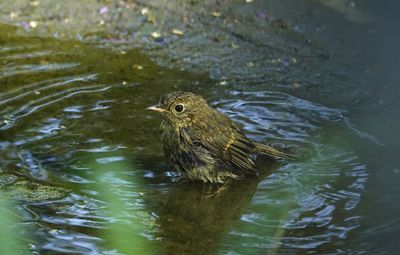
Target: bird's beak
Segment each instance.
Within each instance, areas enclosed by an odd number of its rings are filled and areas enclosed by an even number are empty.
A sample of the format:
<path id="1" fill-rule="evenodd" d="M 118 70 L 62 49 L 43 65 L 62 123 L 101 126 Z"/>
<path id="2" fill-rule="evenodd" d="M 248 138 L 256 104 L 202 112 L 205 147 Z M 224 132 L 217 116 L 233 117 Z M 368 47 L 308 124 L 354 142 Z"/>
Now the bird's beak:
<path id="1" fill-rule="evenodd" d="M 154 105 L 146 108 L 146 110 L 158 111 L 159 112 L 163 112 L 166 110 L 159 104 L 155 105 Z"/>

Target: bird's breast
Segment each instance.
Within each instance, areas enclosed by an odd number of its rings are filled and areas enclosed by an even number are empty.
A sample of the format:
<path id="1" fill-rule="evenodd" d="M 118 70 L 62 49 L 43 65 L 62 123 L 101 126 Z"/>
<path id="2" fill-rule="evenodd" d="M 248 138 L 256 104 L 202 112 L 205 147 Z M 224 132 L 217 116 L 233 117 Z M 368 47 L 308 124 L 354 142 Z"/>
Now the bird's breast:
<path id="1" fill-rule="evenodd" d="M 202 164 L 202 155 L 203 153 L 199 153 L 198 149 L 196 150 L 197 146 L 194 144 L 190 135 L 185 128 L 180 128 L 165 122 L 161 126 L 161 137 L 164 149 L 164 153 L 175 165 L 179 165 L 182 169 L 179 169 L 187 172 L 201 164 Z"/>

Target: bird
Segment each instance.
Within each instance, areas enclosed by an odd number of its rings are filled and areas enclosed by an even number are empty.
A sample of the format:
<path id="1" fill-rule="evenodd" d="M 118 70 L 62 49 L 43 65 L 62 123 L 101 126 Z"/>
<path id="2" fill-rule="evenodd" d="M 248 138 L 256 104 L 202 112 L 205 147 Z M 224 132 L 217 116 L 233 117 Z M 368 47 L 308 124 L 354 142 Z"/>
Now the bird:
<path id="1" fill-rule="evenodd" d="M 250 140 L 238 126 L 229 118 L 217 110 L 210 107 L 205 99 L 199 95 L 190 92 L 182 91 L 175 91 L 161 97 L 158 104 L 145 108 L 148 110 L 159 112 L 163 117 L 160 128 L 164 154 L 170 160 L 177 172 L 190 181 L 201 181 L 205 183 L 226 183 L 232 180 L 244 178 L 250 176 L 258 176 L 258 171 L 256 165 L 256 154 L 263 154 L 275 159 L 287 159 L 292 155 L 269 146 Z"/>

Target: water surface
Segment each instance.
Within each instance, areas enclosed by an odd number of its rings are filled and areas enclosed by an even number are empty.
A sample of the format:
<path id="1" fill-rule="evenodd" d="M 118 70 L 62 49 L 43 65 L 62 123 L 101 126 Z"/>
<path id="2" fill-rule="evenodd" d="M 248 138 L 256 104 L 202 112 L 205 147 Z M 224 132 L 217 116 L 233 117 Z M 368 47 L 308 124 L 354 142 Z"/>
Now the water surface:
<path id="1" fill-rule="evenodd" d="M 8 174 L 31 183 L 65 188 L 69 192 L 56 198 L 18 201 L 18 207 L 23 222 L 34 232 L 31 250 L 43 254 L 118 254 L 112 247 L 108 247 L 104 234 L 109 222 L 126 222 L 126 227 L 139 229 L 137 235 L 148 240 L 159 254 L 352 254 L 369 253 L 372 249 L 385 255 L 395 251 L 393 234 L 398 232 L 399 222 L 395 213 L 399 211 L 397 189 L 399 176 L 398 161 L 394 152 L 398 139 L 393 123 L 398 123 L 392 116 L 391 93 L 384 94 L 380 101 L 370 96 L 371 103 L 343 104 L 343 98 L 353 98 L 358 85 L 350 70 L 343 75 L 332 75 L 332 84 L 345 79 L 347 84 L 353 84 L 352 93 L 333 94 L 327 102 L 306 89 L 292 93 L 273 85 L 268 81 L 245 77 L 237 83 L 222 84 L 208 78 L 207 74 L 194 74 L 158 66 L 144 55 L 134 50 L 127 51 L 103 49 L 94 44 L 17 35 L 14 27 L 0 25 L 0 32 L 0 94 L 1 136 L 0 147 L 1 175 Z M 216 193 L 216 186 L 181 183 L 163 155 L 158 137 L 159 116 L 143 109 L 157 101 L 161 95 L 174 90 L 190 90 L 205 96 L 211 105 L 230 117 L 241 126 L 249 137 L 259 142 L 291 145 L 303 155 L 302 159 L 280 163 L 272 163 L 262 158 L 258 163 L 261 173 L 260 177 L 239 182 Z M 99 177 L 104 189 L 118 195 L 127 210 L 123 217 L 106 214 L 107 205 L 98 187 Z M 391 120 L 388 131 L 394 137 L 388 139 L 376 124 L 380 119 Z M 375 104 L 373 117 L 365 114 Z M 382 247 L 386 239 L 390 246 Z M 126 242 L 135 237 L 126 236 Z"/>

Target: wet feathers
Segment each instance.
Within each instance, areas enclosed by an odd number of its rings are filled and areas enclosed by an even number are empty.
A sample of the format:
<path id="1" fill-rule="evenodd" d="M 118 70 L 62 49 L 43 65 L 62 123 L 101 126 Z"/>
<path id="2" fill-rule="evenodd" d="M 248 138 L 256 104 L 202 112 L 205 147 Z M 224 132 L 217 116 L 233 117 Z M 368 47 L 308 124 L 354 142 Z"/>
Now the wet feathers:
<path id="1" fill-rule="evenodd" d="M 256 153 L 260 153 L 268 155 L 272 157 L 284 158 L 289 155 L 271 147 L 251 141 L 244 134 L 230 119 L 218 111 L 210 107 L 202 97 L 189 92 L 177 91 L 161 97 L 159 104 L 149 107 L 148 109 L 160 112 L 165 117 L 161 125 L 161 138 L 163 145 L 164 153 L 173 164 L 176 169 L 190 180 L 199 180 L 204 182 L 219 183 L 224 183 L 231 179 L 236 179 L 257 174 L 255 159 Z"/>

